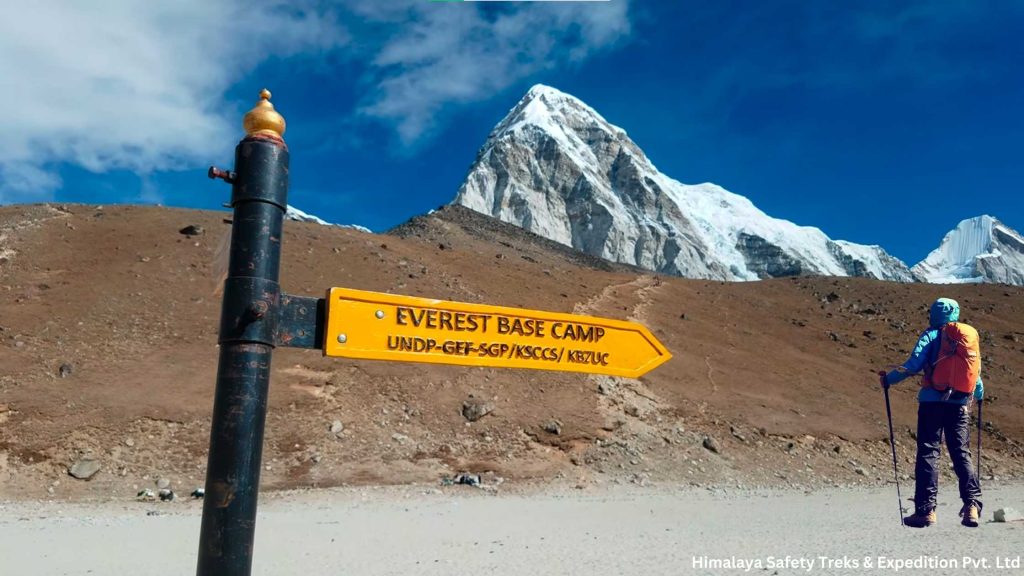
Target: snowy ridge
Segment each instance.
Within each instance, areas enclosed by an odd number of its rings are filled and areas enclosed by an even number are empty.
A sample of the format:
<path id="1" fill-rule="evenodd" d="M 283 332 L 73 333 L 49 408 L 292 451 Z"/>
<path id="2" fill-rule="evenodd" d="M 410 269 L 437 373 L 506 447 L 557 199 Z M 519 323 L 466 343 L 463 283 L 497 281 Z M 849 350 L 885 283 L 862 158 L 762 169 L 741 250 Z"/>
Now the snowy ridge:
<path id="1" fill-rule="evenodd" d="M 939 247 L 913 268 L 914 272 L 931 283 L 970 283 L 989 282 L 1024 285 L 1024 237 L 992 216 L 983 215 L 962 221 L 944 237 Z"/>
<path id="2" fill-rule="evenodd" d="M 353 229 L 368 233 L 372 233 L 370 229 L 357 225 L 346 225 L 330 223 L 314 215 L 309 214 L 290 205 L 288 205 L 285 218 L 289 220 L 304 222 L 310 222 L 326 226 L 334 226 L 349 229 Z"/>
<path id="3" fill-rule="evenodd" d="M 595 256 L 684 277 L 741 280 L 808 274 L 845 276 L 853 275 L 903 281 L 915 279 L 907 266 L 878 247 L 831 240 L 821 230 L 770 217 L 744 197 L 713 184 L 685 185 L 661 173 L 622 129 L 607 122 L 600 114 L 574 97 L 547 86 L 535 85 L 491 132 L 453 202 L 500 219 Z"/>

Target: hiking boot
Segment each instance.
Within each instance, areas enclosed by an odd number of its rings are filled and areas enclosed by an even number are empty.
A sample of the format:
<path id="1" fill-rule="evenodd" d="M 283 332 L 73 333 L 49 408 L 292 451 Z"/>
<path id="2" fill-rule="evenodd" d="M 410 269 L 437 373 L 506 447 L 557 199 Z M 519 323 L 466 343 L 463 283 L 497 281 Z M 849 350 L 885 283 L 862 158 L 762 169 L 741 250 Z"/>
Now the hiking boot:
<path id="1" fill-rule="evenodd" d="M 936 511 L 932 510 L 927 512 L 916 511 L 913 515 L 904 518 L 904 525 L 909 527 L 922 528 L 930 526 L 936 523 L 937 519 Z"/>
<path id="2" fill-rule="evenodd" d="M 970 527 L 979 527 L 979 507 L 973 502 L 964 505 L 960 512 L 960 516 L 962 517 L 962 525 Z"/>

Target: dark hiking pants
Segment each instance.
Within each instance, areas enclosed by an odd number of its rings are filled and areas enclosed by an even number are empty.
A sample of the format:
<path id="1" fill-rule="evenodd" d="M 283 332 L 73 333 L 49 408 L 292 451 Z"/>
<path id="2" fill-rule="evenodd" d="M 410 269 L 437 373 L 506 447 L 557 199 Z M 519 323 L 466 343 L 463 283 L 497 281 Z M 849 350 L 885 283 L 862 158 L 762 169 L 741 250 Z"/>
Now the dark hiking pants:
<path id="1" fill-rule="evenodd" d="M 925 513 L 935 509 L 938 490 L 939 471 L 936 465 L 940 455 L 942 437 L 945 436 L 947 446 L 959 483 L 960 498 L 965 504 L 974 503 L 981 507 L 981 492 L 979 482 L 973 470 L 969 445 L 970 421 L 968 406 L 942 402 L 924 402 L 919 405 L 917 435 L 916 484 L 915 503 L 917 511 Z"/>

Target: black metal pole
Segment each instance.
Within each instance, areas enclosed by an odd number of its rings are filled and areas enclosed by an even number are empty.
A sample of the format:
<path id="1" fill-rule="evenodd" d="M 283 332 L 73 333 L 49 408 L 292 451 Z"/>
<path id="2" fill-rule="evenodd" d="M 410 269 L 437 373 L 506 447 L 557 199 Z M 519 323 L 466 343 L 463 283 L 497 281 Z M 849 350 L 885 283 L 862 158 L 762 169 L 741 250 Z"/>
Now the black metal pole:
<path id="1" fill-rule="evenodd" d="M 269 104 L 269 92 L 264 91 L 261 102 L 246 117 L 247 136 L 236 146 L 235 172 L 226 173 L 211 168 L 210 177 L 219 177 L 233 184 L 231 205 L 234 212 L 231 240 L 229 272 L 225 282 L 219 340 L 220 348 L 197 567 L 197 576 L 248 576 L 251 571 L 262 449 L 272 354 L 280 309 L 279 267 L 283 219 L 287 205 L 289 153 L 281 137 L 284 123 Z M 251 115 L 267 115 L 268 111 L 280 120 L 280 129 L 275 131 L 260 125 L 251 125 Z"/>
<path id="2" fill-rule="evenodd" d="M 977 462 L 976 466 L 977 470 L 976 475 L 980 487 L 981 475 L 982 441 L 983 424 L 982 417 L 982 410 L 983 398 L 978 401 L 977 434 Z"/>
<path id="3" fill-rule="evenodd" d="M 905 526 L 903 514 L 903 505 L 899 482 L 899 477 L 897 460 L 891 411 L 891 406 L 889 392 L 889 385 L 883 385 L 889 431 L 889 439 L 892 451 L 894 470 L 894 478 L 896 485 L 898 503 L 899 519 L 901 526 Z"/>

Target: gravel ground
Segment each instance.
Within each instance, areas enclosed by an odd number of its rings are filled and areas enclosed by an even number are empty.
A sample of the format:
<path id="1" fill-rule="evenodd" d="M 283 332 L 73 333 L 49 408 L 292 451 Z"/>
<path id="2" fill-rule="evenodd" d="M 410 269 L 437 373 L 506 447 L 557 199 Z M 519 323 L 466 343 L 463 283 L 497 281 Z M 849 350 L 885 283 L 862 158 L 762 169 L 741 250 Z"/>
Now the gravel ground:
<path id="1" fill-rule="evenodd" d="M 590 574 L 848 574 L 901 573 L 939 575 L 988 572 L 1023 573 L 1020 557 L 1024 554 L 1024 523 L 991 523 L 993 511 L 1003 506 L 1024 507 L 1024 484 L 987 489 L 982 527 L 972 530 L 959 525 L 953 487 L 945 485 L 936 526 L 925 530 L 902 529 L 897 522 L 895 489 L 834 489 L 809 493 L 790 491 L 754 493 L 630 487 L 493 494 L 467 487 L 336 490 L 270 494 L 261 501 L 253 574 Z M 169 503 L 85 503 L 23 502 L 0 504 L 0 561 L 4 574 L 72 575 L 87 574 L 177 575 L 194 573 L 201 507 L 197 501 Z M 877 564 L 880 556 L 899 561 L 923 561 L 922 567 Z M 761 561 L 748 570 L 744 563 Z"/>

